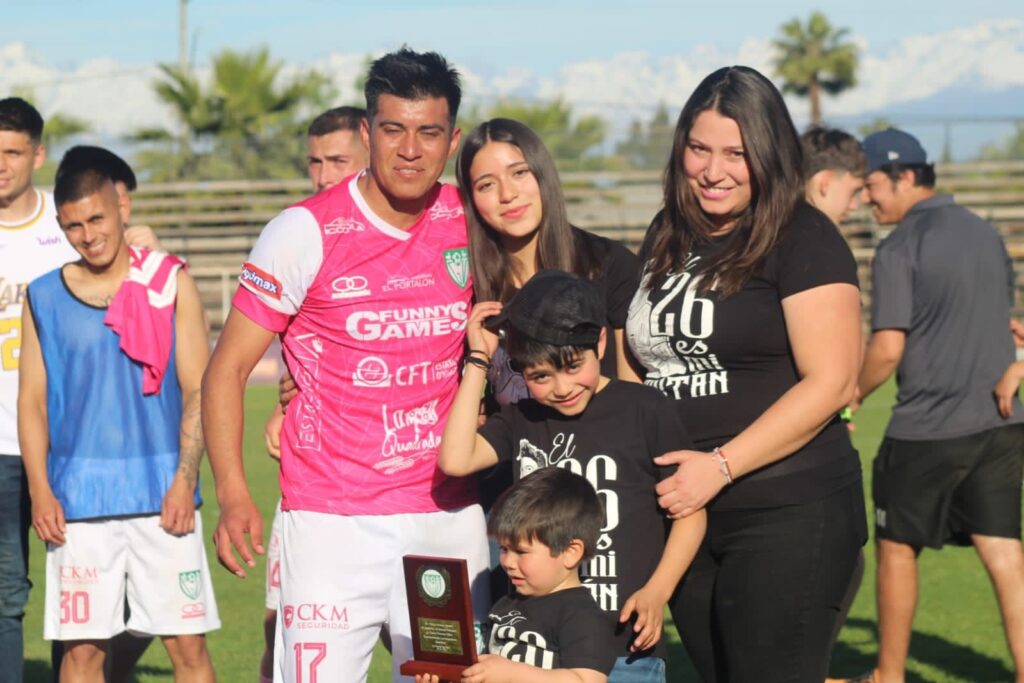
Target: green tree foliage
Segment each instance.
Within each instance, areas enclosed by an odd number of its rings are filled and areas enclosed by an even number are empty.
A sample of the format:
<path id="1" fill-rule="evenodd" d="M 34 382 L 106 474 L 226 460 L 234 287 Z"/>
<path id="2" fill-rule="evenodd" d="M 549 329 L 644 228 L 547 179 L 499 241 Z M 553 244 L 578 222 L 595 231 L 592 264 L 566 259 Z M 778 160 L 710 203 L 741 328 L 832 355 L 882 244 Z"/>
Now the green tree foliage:
<path id="1" fill-rule="evenodd" d="M 90 125 L 82 119 L 60 113 L 55 113 L 46 118 L 43 137 L 44 144 L 51 147 L 74 135 L 90 132 Z"/>
<path id="2" fill-rule="evenodd" d="M 88 123 L 81 119 L 61 112 L 53 112 L 46 116 L 42 141 L 48 148 L 59 144 L 72 136 L 91 131 Z M 12 89 L 11 95 L 21 98 L 35 105 L 37 101 L 34 89 L 28 86 L 19 86 Z"/>
<path id="3" fill-rule="evenodd" d="M 310 117 L 327 106 L 334 93 L 327 79 L 316 71 L 301 72 L 288 80 L 281 77 L 282 63 L 271 58 L 266 47 L 249 52 L 223 51 L 214 58 L 210 83 L 205 86 L 192 74 L 170 65 L 161 65 L 162 78 L 154 83 L 155 93 L 171 110 L 180 128 L 180 136 L 161 129 L 139 129 L 134 136 L 137 141 L 153 143 L 137 155 L 138 167 L 154 180 L 251 178 L 292 178 L 303 171 L 302 152 L 304 131 Z"/>
<path id="4" fill-rule="evenodd" d="M 859 51 L 856 45 L 847 41 L 848 30 L 834 28 L 822 12 L 813 12 L 805 24 L 795 18 L 780 27 L 781 37 L 772 41 L 776 53 L 773 61 L 776 75 L 783 80 L 783 91 L 809 98 L 811 109 L 811 123 L 818 124 L 822 121 L 821 102 L 822 92 L 835 95 L 855 85 Z"/>
<path id="5" fill-rule="evenodd" d="M 660 103 L 651 119 L 646 125 L 638 120 L 632 121 L 628 138 L 616 144 L 616 153 L 623 157 L 631 168 L 642 169 L 659 169 L 664 167 L 670 155 L 674 131 L 674 125 L 670 118 L 668 109 L 664 103 Z"/>
<path id="6" fill-rule="evenodd" d="M 47 157 L 42 167 L 33 174 L 34 182 L 41 186 L 52 185 L 60 157 L 57 152 L 58 148 L 66 141 L 73 136 L 90 132 L 91 127 L 85 120 L 59 112 L 52 112 L 45 118 L 42 142 L 47 150 Z M 23 85 L 12 88 L 10 95 L 19 97 L 39 108 L 34 89 L 29 86 Z"/>
<path id="7" fill-rule="evenodd" d="M 577 165 L 585 154 L 603 142 L 606 132 L 606 123 L 598 116 L 584 116 L 572 121 L 572 108 L 560 98 L 546 103 L 530 103 L 519 100 L 501 100 L 488 111 L 487 118 L 507 118 L 519 121 L 528 126 L 539 135 L 556 161 Z"/>
<path id="8" fill-rule="evenodd" d="M 866 123 L 856 127 L 856 131 L 859 137 L 862 139 L 874 133 L 882 131 L 891 128 L 897 127 L 892 121 L 884 117 L 877 117 Z"/>
<path id="9" fill-rule="evenodd" d="M 990 161 L 1024 160 L 1024 123 L 1016 123 L 1016 132 L 999 143 L 991 143 L 984 146 L 979 154 L 979 160 Z"/>

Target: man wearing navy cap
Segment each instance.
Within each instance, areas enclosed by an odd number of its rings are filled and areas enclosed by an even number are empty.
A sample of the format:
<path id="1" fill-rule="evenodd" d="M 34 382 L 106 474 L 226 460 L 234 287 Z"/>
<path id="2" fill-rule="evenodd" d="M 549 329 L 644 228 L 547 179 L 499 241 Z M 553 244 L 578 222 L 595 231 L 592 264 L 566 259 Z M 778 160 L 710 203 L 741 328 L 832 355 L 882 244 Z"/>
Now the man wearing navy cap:
<path id="1" fill-rule="evenodd" d="M 1020 538 L 1022 462 L 1024 458 L 1024 412 L 1015 397 L 1011 417 L 1001 417 L 992 391 L 1014 356 L 1014 345 L 1007 325 L 1014 296 L 1014 277 L 1011 260 L 995 227 L 934 190 L 935 172 L 919 142 L 906 132 L 888 128 L 863 140 L 868 163 L 864 197 L 879 224 L 897 226 L 878 246 L 872 268 L 872 334 L 859 379 L 859 396 L 864 398 L 897 371 L 898 398 L 873 467 L 873 494 L 876 516 L 878 620 L 880 637 L 878 668 L 861 680 L 882 683 L 902 683 L 917 598 L 917 556 L 923 547 L 941 548 L 945 544 L 973 545 L 993 580 L 1019 682 L 1024 674 L 1024 558 Z"/>

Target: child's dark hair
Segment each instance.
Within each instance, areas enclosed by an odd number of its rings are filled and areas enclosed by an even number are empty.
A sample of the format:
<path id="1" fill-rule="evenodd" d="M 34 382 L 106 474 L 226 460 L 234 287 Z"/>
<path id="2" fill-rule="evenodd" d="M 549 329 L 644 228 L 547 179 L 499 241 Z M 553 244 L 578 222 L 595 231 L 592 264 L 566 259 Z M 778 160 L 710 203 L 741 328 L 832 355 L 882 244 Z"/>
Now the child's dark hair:
<path id="1" fill-rule="evenodd" d="M 386 94 L 407 100 L 417 100 L 429 98 L 445 98 L 448 105 L 451 133 L 454 129 L 461 98 L 460 78 L 458 71 L 436 52 L 418 53 L 404 46 L 399 50 L 385 55 L 374 61 L 370 67 L 364 87 L 367 115 L 371 123 L 377 112 L 379 96 Z"/>
<path id="2" fill-rule="evenodd" d="M 557 370 L 561 370 L 578 359 L 586 350 L 592 350 L 597 354 L 598 344 L 588 345 L 569 345 L 561 346 L 538 341 L 508 324 L 505 333 L 505 348 L 509 358 L 511 368 L 515 371 L 521 373 L 533 366 L 549 362 Z"/>
<path id="3" fill-rule="evenodd" d="M 566 469 L 558 467 L 547 467 L 530 473 L 501 495 L 492 509 L 488 523 L 488 533 L 500 542 L 538 541 L 548 547 L 553 557 L 565 550 L 574 539 L 580 539 L 584 548 L 583 560 L 591 558 L 596 551 L 601 530 L 604 524 L 604 512 L 600 501 L 592 485 L 584 478 Z"/>

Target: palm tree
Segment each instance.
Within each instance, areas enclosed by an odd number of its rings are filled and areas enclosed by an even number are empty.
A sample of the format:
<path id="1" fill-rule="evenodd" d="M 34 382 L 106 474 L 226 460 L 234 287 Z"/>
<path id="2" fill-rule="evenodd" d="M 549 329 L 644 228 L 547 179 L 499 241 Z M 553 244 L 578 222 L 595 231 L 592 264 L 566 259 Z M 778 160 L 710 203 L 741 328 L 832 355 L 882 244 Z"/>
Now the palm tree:
<path id="1" fill-rule="evenodd" d="M 170 150 L 171 133 L 160 129 L 143 129 L 136 132 L 135 137 L 138 141 L 162 143 L 159 147 L 144 150 L 138 157 L 140 164 L 155 179 L 256 177 L 292 177 L 304 168 L 301 163 L 301 139 L 306 119 L 327 104 L 334 94 L 325 77 L 314 71 L 303 72 L 286 81 L 281 78 L 282 63 L 271 58 L 266 47 L 243 53 L 226 50 L 214 57 L 211 82 L 205 88 L 196 77 L 178 67 L 161 65 L 162 79 L 154 83 L 155 94 L 168 106 L 184 131 L 177 150 Z"/>
<path id="2" fill-rule="evenodd" d="M 859 50 L 856 45 L 845 40 L 849 29 L 835 29 L 821 12 L 813 12 L 805 25 L 798 19 L 793 19 L 779 27 L 783 37 L 772 41 L 776 52 L 774 63 L 776 75 L 783 79 L 783 91 L 810 98 L 811 122 L 815 124 L 821 123 L 821 91 L 835 95 L 855 85 Z"/>

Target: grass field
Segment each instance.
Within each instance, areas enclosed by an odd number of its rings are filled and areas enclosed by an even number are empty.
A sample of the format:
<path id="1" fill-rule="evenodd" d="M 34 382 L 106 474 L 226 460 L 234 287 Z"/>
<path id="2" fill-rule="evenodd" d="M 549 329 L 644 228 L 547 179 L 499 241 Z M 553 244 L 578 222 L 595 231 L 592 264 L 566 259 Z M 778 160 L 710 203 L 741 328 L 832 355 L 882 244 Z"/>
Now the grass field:
<path id="1" fill-rule="evenodd" d="M 911 649 L 908 681 L 981 683 L 1012 680 L 1012 668 L 992 591 L 976 555 L 969 549 L 947 548 L 941 552 L 927 551 L 922 555 L 920 602 Z M 214 584 L 223 627 L 208 638 L 219 680 L 228 683 L 256 681 L 259 656 L 262 652 L 263 566 L 241 581 L 218 567 L 209 537 L 215 525 L 217 508 L 208 467 L 204 466 L 203 491 L 206 503 L 202 509 Z M 865 580 L 833 656 L 832 675 L 851 676 L 872 667 L 876 650 L 874 623 L 874 551 L 869 544 Z M 252 387 L 247 394 L 247 420 L 245 436 L 246 467 L 253 494 L 269 524 L 277 496 L 276 465 L 263 453 L 261 425 L 275 398 L 272 387 Z M 50 682 L 49 644 L 42 640 L 43 571 L 45 550 L 33 537 L 30 572 L 34 585 L 25 621 L 26 645 L 26 683 Z M 872 396 L 857 416 L 854 440 L 865 464 L 865 491 L 870 491 L 870 462 L 881 438 L 892 401 L 892 385 Z M 159 644 L 150 647 L 136 671 L 136 680 L 142 683 L 171 682 L 170 663 Z M 669 681 L 676 682 L 698 680 L 674 631 L 670 631 Z M 369 678 L 371 683 L 388 682 L 390 667 L 387 653 L 378 648 Z"/>

